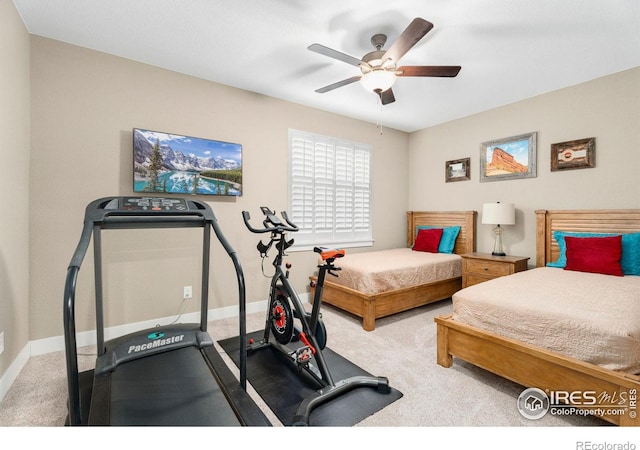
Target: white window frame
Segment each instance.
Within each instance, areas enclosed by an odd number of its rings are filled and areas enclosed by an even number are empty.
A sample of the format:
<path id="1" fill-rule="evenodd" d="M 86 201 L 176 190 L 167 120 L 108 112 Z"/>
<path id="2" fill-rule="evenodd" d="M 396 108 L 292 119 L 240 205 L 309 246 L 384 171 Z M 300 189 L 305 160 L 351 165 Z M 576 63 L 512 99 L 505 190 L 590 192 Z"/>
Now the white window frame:
<path id="1" fill-rule="evenodd" d="M 371 171 L 372 145 L 290 129 L 289 136 L 288 214 L 292 222 L 298 226 L 300 230 L 292 235 L 295 243 L 291 250 L 308 250 L 316 246 L 339 247 L 364 247 L 373 245 L 372 224 Z"/>

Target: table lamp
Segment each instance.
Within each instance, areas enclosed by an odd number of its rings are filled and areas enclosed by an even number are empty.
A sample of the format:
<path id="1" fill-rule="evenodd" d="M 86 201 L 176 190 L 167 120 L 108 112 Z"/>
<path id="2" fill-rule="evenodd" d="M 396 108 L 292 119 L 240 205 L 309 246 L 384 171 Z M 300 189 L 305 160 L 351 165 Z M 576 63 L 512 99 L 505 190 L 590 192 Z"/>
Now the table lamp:
<path id="1" fill-rule="evenodd" d="M 483 204 L 482 215 L 482 223 L 485 224 L 497 225 L 493 230 L 495 234 L 495 240 L 492 255 L 497 256 L 506 256 L 503 250 L 502 243 L 502 229 L 501 225 L 511 225 L 515 224 L 515 208 L 513 203 L 507 203 L 496 202 L 494 203 L 487 203 Z"/>

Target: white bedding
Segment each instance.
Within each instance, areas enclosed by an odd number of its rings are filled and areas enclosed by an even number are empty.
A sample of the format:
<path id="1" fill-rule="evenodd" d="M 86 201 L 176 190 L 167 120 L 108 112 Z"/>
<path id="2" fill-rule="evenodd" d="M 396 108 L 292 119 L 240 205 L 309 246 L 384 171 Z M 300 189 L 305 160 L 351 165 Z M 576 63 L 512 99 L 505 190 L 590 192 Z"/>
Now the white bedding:
<path id="1" fill-rule="evenodd" d="M 414 251 L 408 247 L 371 252 L 347 254 L 334 263 L 343 270 L 337 272 L 339 278 L 329 277 L 328 281 L 348 287 L 369 295 L 404 288 L 416 286 L 461 276 L 461 256 L 454 254 L 434 253 Z"/>
<path id="2" fill-rule="evenodd" d="M 621 277 L 572 271 L 555 268 L 541 267 L 488 281 L 461 290 L 453 295 L 453 319 L 476 327 L 610 369 L 636 374 L 640 373 L 640 276 L 627 276 Z"/>

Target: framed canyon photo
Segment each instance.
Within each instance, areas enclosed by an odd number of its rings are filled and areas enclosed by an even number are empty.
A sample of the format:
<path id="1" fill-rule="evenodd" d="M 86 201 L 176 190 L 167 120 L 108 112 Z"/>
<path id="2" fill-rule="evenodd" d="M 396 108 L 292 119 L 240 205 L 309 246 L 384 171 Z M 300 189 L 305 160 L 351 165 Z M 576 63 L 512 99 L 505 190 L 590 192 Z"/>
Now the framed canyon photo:
<path id="1" fill-rule="evenodd" d="M 590 168 L 595 167 L 595 137 L 553 144 L 551 146 L 551 171 L 555 171 L 571 169 Z"/>
<path id="2" fill-rule="evenodd" d="M 482 182 L 536 177 L 537 173 L 536 162 L 536 154 L 537 132 L 534 132 L 486 142 L 481 144 L 480 162 L 480 181 Z"/>

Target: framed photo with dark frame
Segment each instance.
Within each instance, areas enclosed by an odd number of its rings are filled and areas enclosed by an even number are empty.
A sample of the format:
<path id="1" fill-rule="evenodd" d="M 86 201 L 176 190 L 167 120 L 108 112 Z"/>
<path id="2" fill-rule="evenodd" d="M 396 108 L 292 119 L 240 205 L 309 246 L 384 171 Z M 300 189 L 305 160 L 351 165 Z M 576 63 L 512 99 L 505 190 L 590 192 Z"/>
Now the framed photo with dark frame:
<path id="1" fill-rule="evenodd" d="M 470 179 L 470 158 L 463 158 L 455 160 L 446 161 L 445 166 L 445 182 L 464 181 Z"/>
<path id="2" fill-rule="evenodd" d="M 558 143 L 551 145 L 551 171 L 586 168 L 591 168 L 595 167 L 595 137 L 582 139 Z"/>
<path id="3" fill-rule="evenodd" d="M 529 133 L 485 142 L 481 144 L 480 162 L 480 182 L 503 180 L 526 178 L 532 178 L 537 176 L 536 158 L 537 148 L 537 132 Z"/>

